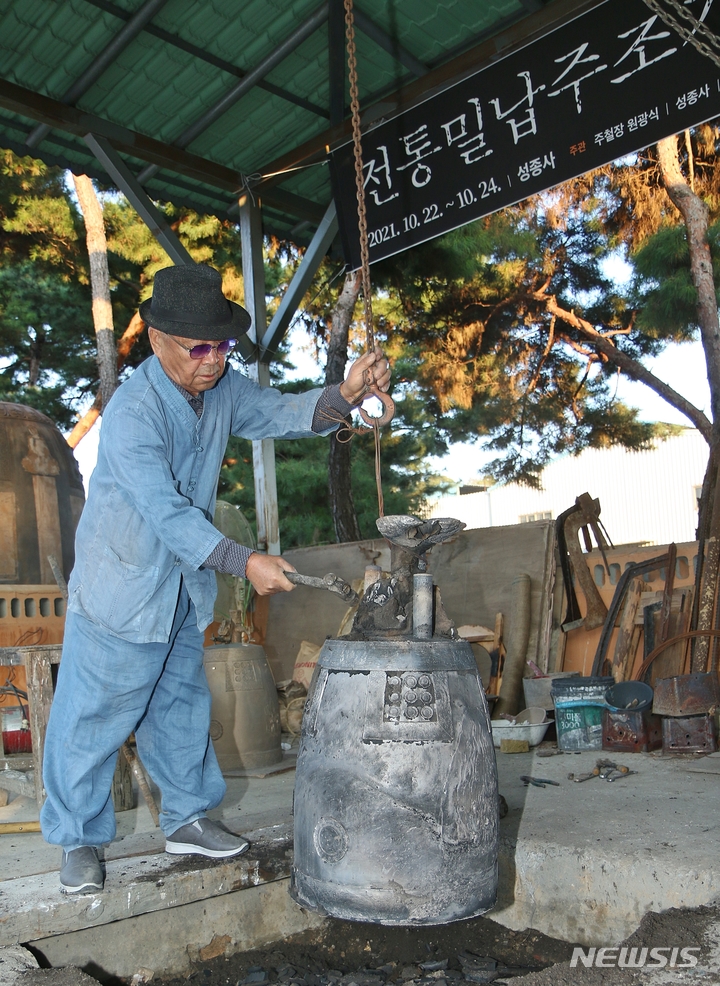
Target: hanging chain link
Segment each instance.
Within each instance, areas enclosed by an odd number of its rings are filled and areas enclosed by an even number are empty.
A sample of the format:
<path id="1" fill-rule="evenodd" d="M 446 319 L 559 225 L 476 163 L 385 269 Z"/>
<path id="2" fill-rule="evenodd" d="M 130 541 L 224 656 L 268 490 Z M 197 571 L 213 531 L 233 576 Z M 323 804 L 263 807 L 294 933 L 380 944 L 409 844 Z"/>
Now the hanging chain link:
<path id="1" fill-rule="evenodd" d="M 367 349 L 371 353 L 374 349 L 373 317 L 369 265 L 369 252 L 364 187 L 361 136 L 360 112 L 359 103 L 353 5 L 353 0 L 344 0 L 345 18 L 348 59 L 350 98 L 357 202 L 360 243 L 362 283 Z"/>
<path id="2" fill-rule="evenodd" d="M 352 123 L 352 130 L 361 261 L 361 270 L 367 352 L 373 352 L 375 348 L 373 324 L 372 299 L 369 265 L 369 253 L 363 172 L 360 113 L 358 90 L 356 48 L 355 43 L 353 0 L 344 0 Z M 360 414 L 365 422 L 373 426 L 375 452 L 375 473 L 379 516 L 384 517 L 384 503 L 381 477 L 380 426 L 388 423 L 394 415 L 394 404 L 389 395 L 375 391 L 384 406 L 382 417 L 370 417 L 361 407 Z M 367 384 L 368 392 L 372 392 L 373 372 L 368 370 Z"/>
<path id="3" fill-rule="evenodd" d="M 702 22 L 675 0 L 666 0 L 667 4 L 671 7 L 675 14 L 667 10 L 656 0 L 643 0 L 646 6 L 660 18 L 666 26 L 671 28 L 688 43 L 692 45 L 701 53 L 720 67 L 720 53 L 712 48 L 720 49 L 720 39 Z M 689 28 L 679 22 L 678 17 L 688 22 Z M 702 35 L 704 42 L 698 35 Z"/>

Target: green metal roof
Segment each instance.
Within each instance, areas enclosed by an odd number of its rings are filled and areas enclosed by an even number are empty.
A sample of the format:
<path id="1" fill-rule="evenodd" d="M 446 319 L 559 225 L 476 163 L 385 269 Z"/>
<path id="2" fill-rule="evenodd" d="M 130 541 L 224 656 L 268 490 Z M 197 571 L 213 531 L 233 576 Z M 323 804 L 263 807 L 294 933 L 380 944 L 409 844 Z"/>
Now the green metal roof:
<path id="1" fill-rule="evenodd" d="M 108 180 L 82 138 L 88 131 L 107 137 L 152 197 L 225 216 L 236 207 L 238 192 L 246 184 L 262 196 L 266 230 L 304 243 L 326 209 L 331 195 L 325 148 L 348 140 L 349 114 L 342 0 L 199 0 L 0 0 L 0 145 Z M 356 36 L 360 99 L 368 121 L 393 112 L 473 71 L 506 48 L 516 45 L 588 5 L 566 0 L 394 0 L 361 0 L 356 6 Z"/>

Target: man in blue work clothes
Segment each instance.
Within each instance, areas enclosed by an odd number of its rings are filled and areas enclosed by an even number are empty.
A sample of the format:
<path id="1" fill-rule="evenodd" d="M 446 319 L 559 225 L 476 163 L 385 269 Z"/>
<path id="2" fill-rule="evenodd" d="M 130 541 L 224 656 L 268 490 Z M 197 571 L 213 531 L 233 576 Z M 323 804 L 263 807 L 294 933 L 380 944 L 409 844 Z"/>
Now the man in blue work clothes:
<path id="1" fill-rule="evenodd" d="M 153 296 L 140 307 L 154 353 L 116 391 L 104 412 L 98 459 L 76 535 L 76 561 L 70 580 L 62 659 L 43 754 L 46 797 L 40 816 L 45 840 L 63 847 L 60 887 L 67 894 L 101 889 L 104 881 L 97 848 L 112 840 L 116 830 L 111 785 L 120 746 L 134 730 L 140 757 L 163 795 L 160 821 L 168 852 L 224 858 L 246 852 L 249 842 L 213 822 L 205 813 L 220 803 L 226 789 L 209 736 L 211 698 L 203 667 L 203 632 L 212 620 L 216 586 L 214 570 L 247 577 L 261 596 L 295 588 L 283 573 L 294 568 L 281 557 L 254 552 L 222 536 L 212 523 L 219 472 L 229 434 L 249 438 L 297 438 L 328 433 L 373 388 L 388 391 L 390 369 L 379 348 L 354 362 L 344 383 L 294 396 L 262 388 L 226 364 L 226 355 L 250 325 L 249 313 L 223 296 L 220 274 L 210 266 L 169 267 L 156 274 Z"/>

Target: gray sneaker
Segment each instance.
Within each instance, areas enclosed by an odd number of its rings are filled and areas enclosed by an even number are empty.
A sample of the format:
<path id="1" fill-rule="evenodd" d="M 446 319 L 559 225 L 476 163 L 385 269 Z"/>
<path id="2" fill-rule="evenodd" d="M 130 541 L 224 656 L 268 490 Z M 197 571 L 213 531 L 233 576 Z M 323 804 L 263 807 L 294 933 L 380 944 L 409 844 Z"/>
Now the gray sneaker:
<path id="1" fill-rule="evenodd" d="M 96 848 L 92 846 L 82 846 L 68 852 L 63 851 L 60 873 L 60 888 L 63 893 L 71 893 L 90 892 L 103 889 L 104 881 L 103 871 Z"/>
<path id="2" fill-rule="evenodd" d="M 230 832 L 205 816 L 177 829 L 166 841 L 165 852 L 172 854 L 197 854 L 213 858 L 226 858 L 242 854 L 248 850 L 250 843 L 243 838 Z"/>

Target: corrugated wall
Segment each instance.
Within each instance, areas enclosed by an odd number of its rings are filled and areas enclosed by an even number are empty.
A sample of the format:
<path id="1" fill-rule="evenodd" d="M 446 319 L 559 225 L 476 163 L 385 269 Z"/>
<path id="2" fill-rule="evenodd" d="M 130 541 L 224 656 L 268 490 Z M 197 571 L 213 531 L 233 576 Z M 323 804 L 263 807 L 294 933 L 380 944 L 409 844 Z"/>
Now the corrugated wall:
<path id="1" fill-rule="evenodd" d="M 641 542 L 664 544 L 694 540 L 697 520 L 696 488 L 702 485 L 709 452 L 708 446 L 696 429 L 685 429 L 682 434 L 661 442 L 650 452 L 633 452 L 620 448 L 585 451 L 578 457 L 565 456 L 547 467 L 542 474 L 542 491 L 536 491 L 514 484 L 495 487 L 481 493 L 443 497 L 431 507 L 431 516 L 452 516 L 464 521 L 469 528 L 490 527 L 517 524 L 533 518 L 539 520 L 548 514 L 553 518 L 573 504 L 577 496 L 586 491 L 600 500 L 602 520 L 614 544 Z"/>

